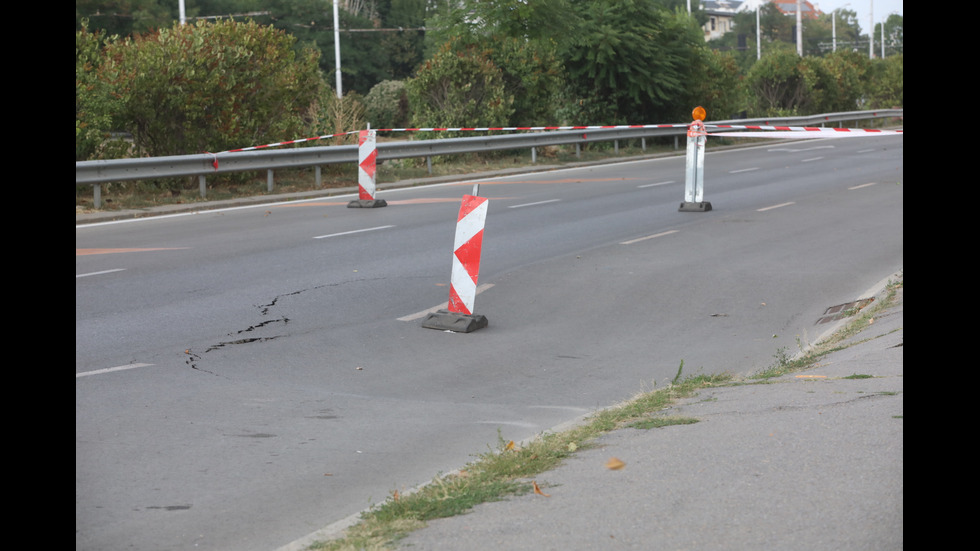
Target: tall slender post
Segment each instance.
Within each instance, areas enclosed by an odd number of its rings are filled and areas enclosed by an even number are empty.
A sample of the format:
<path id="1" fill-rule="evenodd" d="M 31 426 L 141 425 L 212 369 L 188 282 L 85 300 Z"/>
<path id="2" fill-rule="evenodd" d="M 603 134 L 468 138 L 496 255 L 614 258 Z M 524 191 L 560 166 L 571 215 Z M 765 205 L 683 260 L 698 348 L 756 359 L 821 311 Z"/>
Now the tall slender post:
<path id="1" fill-rule="evenodd" d="M 343 98 L 341 71 L 340 42 L 339 44 L 339 27 L 338 0 L 333 0 L 334 37 L 335 47 L 336 84 L 336 93 L 338 98 Z"/>
<path id="2" fill-rule="evenodd" d="M 703 201 L 704 150 L 706 141 L 706 133 L 703 121 L 706 115 L 705 110 L 700 106 L 695 108 L 692 114 L 694 121 L 689 125 L 687 135 L 687 144 L 685 190 L 685 201 L 680 205 L 679 212 L 703 212 L 712 210 L 711 203 Z"/>

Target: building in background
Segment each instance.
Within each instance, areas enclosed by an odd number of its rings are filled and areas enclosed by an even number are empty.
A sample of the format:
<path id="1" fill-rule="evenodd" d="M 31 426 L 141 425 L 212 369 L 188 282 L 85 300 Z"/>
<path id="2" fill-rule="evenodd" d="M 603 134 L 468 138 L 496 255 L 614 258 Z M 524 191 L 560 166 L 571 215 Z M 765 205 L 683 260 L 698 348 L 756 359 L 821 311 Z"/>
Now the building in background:
<path id="1" fill-rule="evenodd" d="M 702 0 L 701 5 L 702 9 L 709 19 L 703 26 L 705 41 L 719 38 L 729 31 L 733 30 L 734 18 L 735 13 L 741 6 L 743 2 L 735 0 Z"/>
<path id="2" fill-rule="evenodd" d="M 797 8 L 797 0 L 772 0 L 772 2 L 780 12 L 786 15 L 791 15 L 795 17 Z M 801 10 L 802 18 L 807 19 L 815 19 L 823 13 L 808 1 L 804 0 L 801 3 Z"/>

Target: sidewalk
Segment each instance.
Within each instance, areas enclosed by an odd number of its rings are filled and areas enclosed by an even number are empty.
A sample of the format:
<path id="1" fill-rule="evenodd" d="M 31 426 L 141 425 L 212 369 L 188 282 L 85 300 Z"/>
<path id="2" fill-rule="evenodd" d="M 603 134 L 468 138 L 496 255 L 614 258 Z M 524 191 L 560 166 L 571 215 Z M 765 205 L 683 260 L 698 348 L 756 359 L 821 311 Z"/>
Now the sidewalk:
<path id="1" fill-rule="evenodd" d="M 876 317 L 870 326 L 841 345 L 846 347 L 823 357 L 816 367 L 759 384 L 710 389 L 680 403 L 663 414 L 698 418 L 698 423 L 648 430 L 622 429 L 601 437 L 597 446 L 574 454 L 563 466 L 536 479 L 546 496 L 530 493 L 504 501 L 479 505 L 469 514 L 437 520 L 401 541 L 401 549 L 416 551 L 445 550 L 514 550 L 555 551 L 618 550 L 815 550 L 899 550 L 904 546 L 903 419 L 903 297 L 899 286 L 896 304 Z M 606 462 L 614 456 L 626 464 L 621 470 L 606 469 Z"/>

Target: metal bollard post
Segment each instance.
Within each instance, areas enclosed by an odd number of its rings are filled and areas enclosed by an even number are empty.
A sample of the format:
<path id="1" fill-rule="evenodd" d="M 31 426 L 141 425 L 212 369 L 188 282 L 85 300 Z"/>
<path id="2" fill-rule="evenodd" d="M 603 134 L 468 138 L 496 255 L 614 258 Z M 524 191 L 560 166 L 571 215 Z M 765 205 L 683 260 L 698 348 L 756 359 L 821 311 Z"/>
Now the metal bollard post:
<path id="1" fill-rule="evenodd" d="M 706 133 L 703 121 L 706 113 L 702 107 L 696 107 L 693 113 L 694 122 L 689 125 L 687 133 L 687 142 L 685 192 L 684 202 L 680 204 L 679 212 L 703 212 L 712 210 L 711 203 L 703 201 L 703 187 L 704 153 L 706 138 Z"/>

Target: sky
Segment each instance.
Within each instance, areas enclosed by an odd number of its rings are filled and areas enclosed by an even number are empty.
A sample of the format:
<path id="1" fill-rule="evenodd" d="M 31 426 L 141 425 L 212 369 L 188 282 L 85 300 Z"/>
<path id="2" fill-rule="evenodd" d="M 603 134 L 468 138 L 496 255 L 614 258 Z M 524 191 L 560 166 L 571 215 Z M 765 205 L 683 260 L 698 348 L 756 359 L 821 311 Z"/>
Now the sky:
<path id="1" fill-rule="evenodd" d="M 829 13 L 836 9 L 841 8 L 856 12 L 862 32 L 867 32 L 870 27 L 870 16 L 873 15 L 875 24 L 879 23 L 885 19 L 892 13 L 904 16 L 903 9 L 903 0 L 809 0 L 813 5 L 824 13 Z M 767 0 L 745 0 L 748 6 L 753 7 Z"/>

